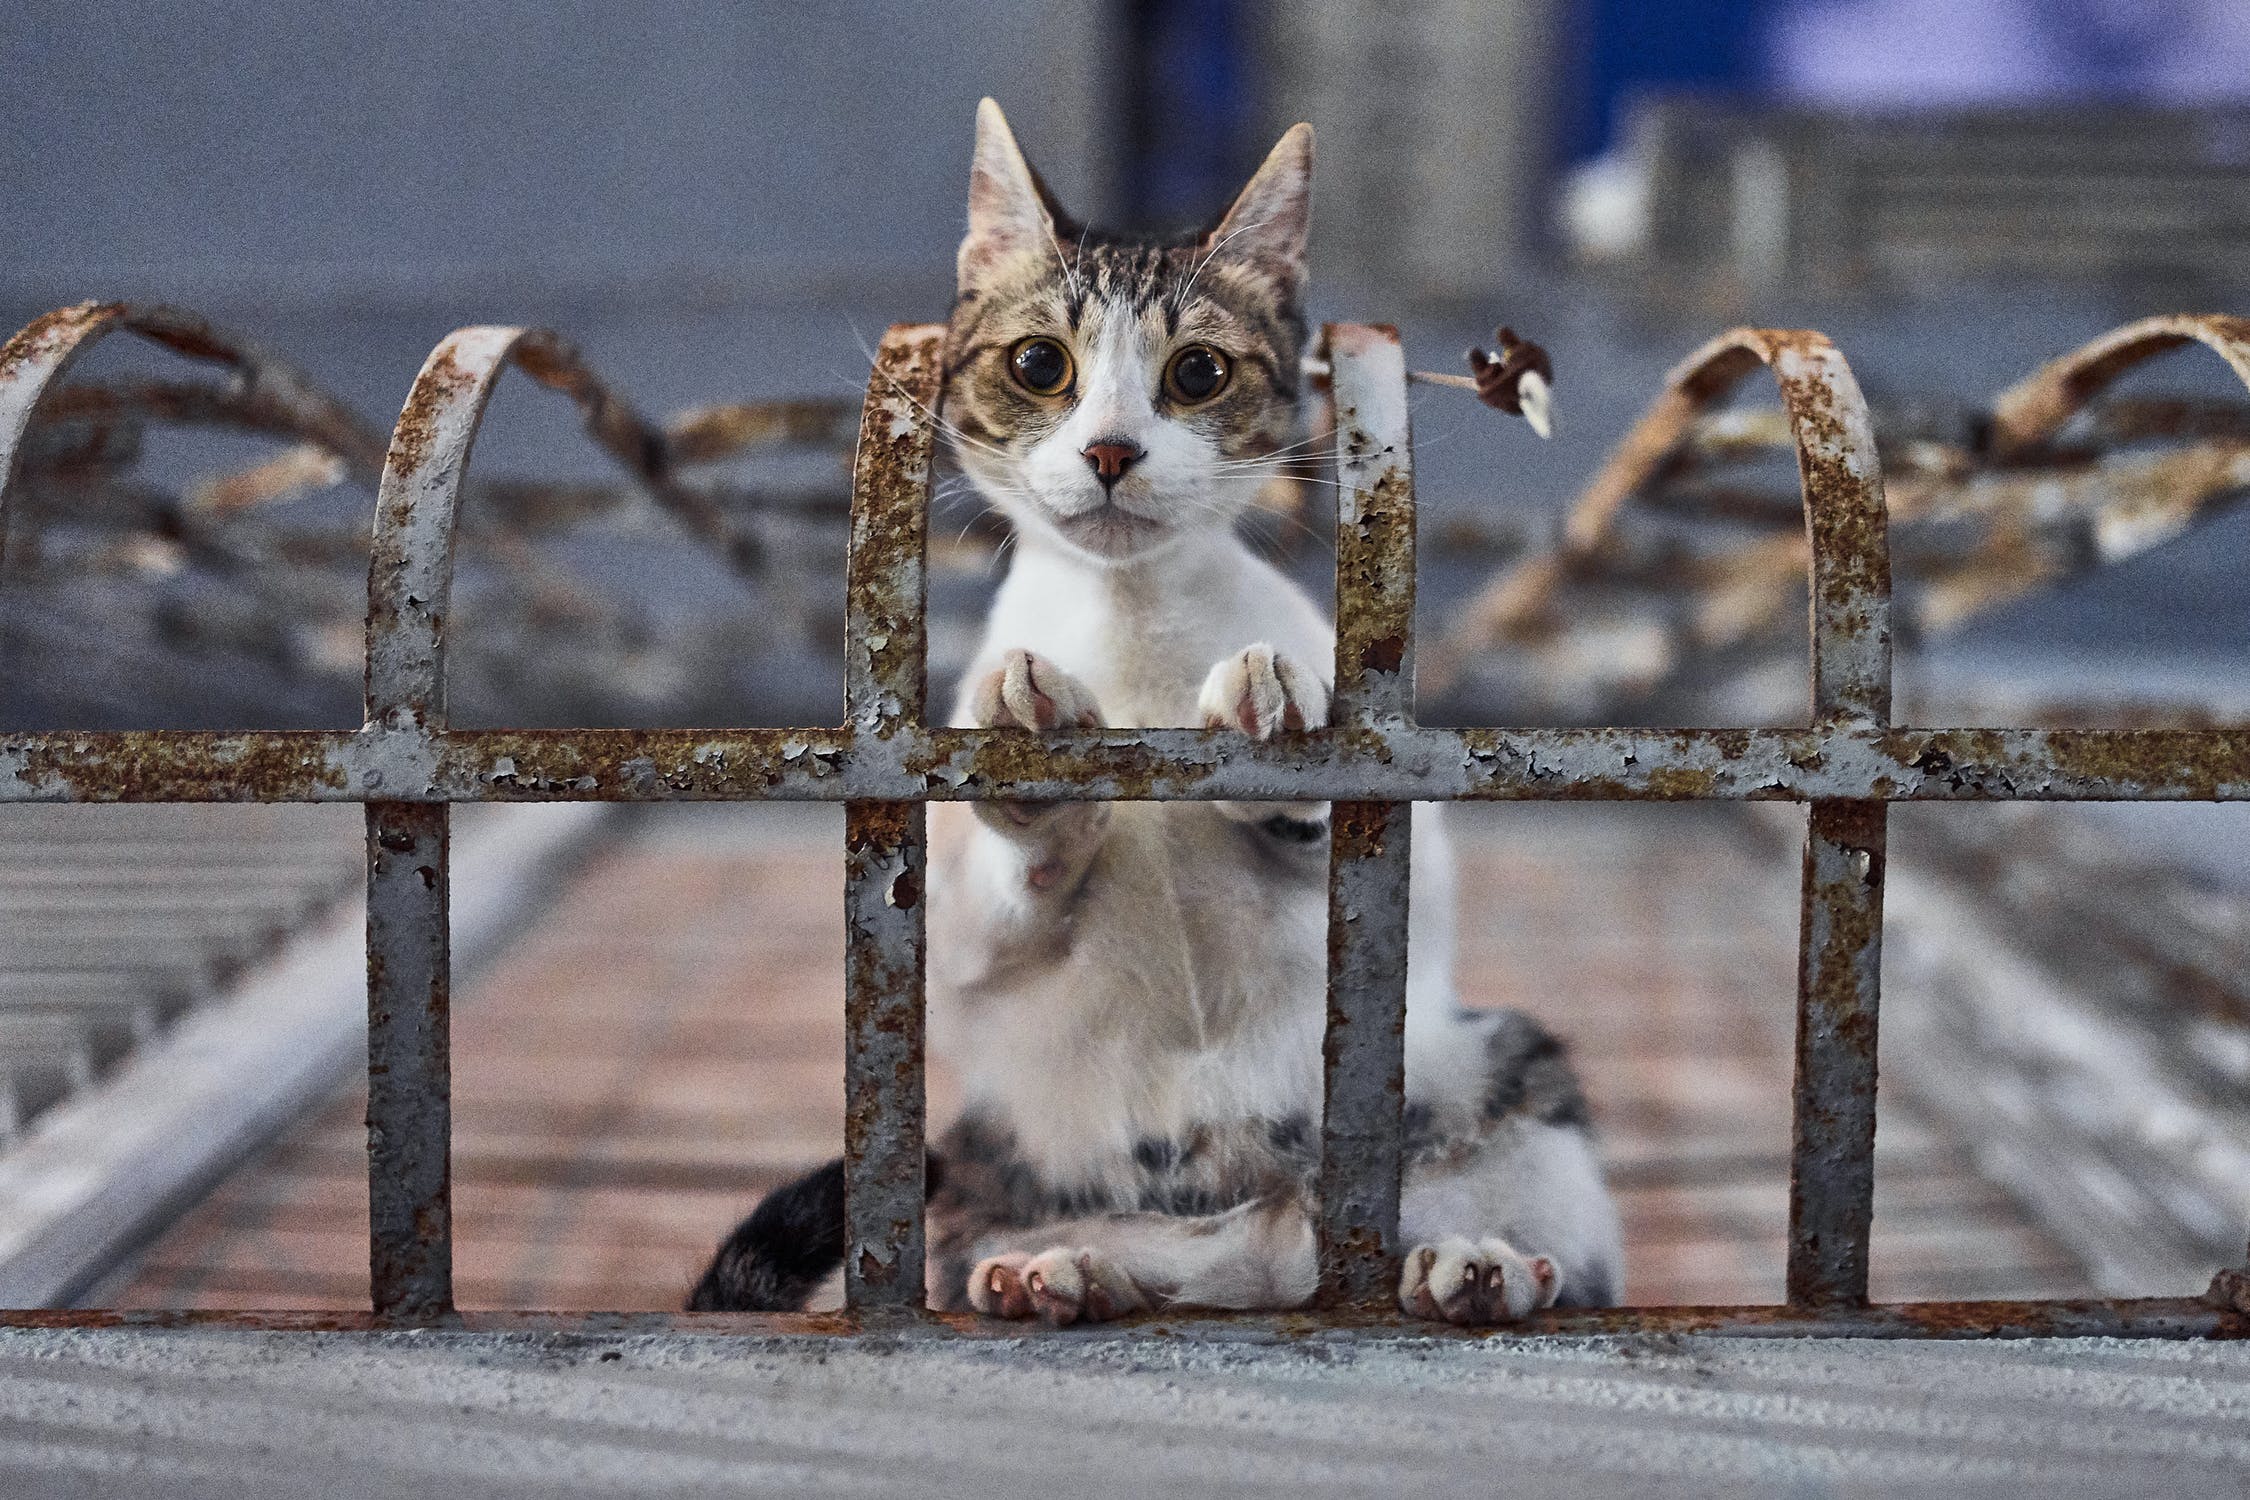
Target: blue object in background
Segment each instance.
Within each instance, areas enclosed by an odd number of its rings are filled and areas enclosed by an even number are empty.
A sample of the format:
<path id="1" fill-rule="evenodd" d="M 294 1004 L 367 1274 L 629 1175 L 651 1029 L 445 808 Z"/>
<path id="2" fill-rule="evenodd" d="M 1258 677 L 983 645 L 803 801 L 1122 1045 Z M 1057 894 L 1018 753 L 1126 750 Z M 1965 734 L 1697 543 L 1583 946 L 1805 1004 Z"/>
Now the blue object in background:
<path id="1" fill-rule="evenodd" d="M 1636 93 L 1651 89 L 1695 88 L 1738 93 L 1755 88 L 1764 75 L 1765 34 L 1773 7 L 1764 0 L 1582 0 L 1573 50 L 1580 60 L 1575 95 L 1560 141 L 1564 160 L 1585 160 L 1610 148 L 1623 115 L 1623 105 Z"/>
<path id="2" fill-rule="evenodd" d="M 1118 156 L 1118 228 L 1175 231 L 1207 223 L 1226 205 L 1254 166 L 1258 147 L 1247 139 L 1252 120 L 1250 37 L 1239 0 L 1124 0 L 1121 8 L 1123 50 L 1132 72 L 1123 106 L 1125 126 Z"/>

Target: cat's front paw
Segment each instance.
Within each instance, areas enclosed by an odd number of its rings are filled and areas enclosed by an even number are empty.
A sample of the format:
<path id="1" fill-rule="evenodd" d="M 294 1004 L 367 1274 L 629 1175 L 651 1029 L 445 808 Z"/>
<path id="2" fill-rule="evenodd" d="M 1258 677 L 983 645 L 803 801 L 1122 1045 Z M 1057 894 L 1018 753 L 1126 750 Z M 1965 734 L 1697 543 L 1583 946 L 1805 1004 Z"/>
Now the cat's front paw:
<path id="1" fill-rule="evenodd" d="M 1116 1261 L 1091 1248 L 1058 1247 L 1034 1254 L 1014 1251 L 980 1261 L 969 1274 L 968 1296 L 972 1307 L 983 1315 L 1011 1319 L 1040 1318 L 1052 1325 L 1105 1321 L 1147 1308 L 1150 1300 Z"/>
<path id="2" fill-rule="evenodd" d="M 1261 642 L 1217 663 L 1210 671 L 1199 695 L 1198 710 L 1205 727 L 1235 729 L 1261 741 L 1283 730 L 1321 727 L 1327 722 L 1330 694 L 1318 674 Z"/>
<path id="3" fill-rule="evenodd" d="M 1028 651 L 1017 649 L 1006 652 L 1001 665 L 979 682 L 970 707 L 976 724 L 984 728 L 1021 728 L 1040 731 L 1064 728 L 1098 727 L 1102 716 L 1092 692 L 1057 665 Z"/>
<path id="4" fill-rule="evenodd" d="M 1098 727 L 1102 716 L 1092 691 L 1053 663 L 1028 651 L 1014 648 L 1005 653 L 1001 665 L 980 680 L 971 700 L 971 714 L 978 727 L 1045 730 Z M 978 802 L 975 812 L 982 821 L 1012 837 L 1065 838 L 1074 832 L 1082 836 L 1096 834 L 1106 825 L 1108 810 L 1102 804 L 1042 802 Z M 1060 887 L 1072 864 L 1051 850 L 1026 870 L 1026 878 L 1036 891 Z"/>
<path id="5" fill-rule="evenodd" d="M 1553 1305 L 1561 1291 L 1559 1270 L 1548 1256 L 1525 1256 L 1498 1237 L 1473 1241 L 1455 1236 L 1414 1248 L 1405 1258 L 1399 1294 L 1401 1309 L 1411 1316 L 1461 1325 L 1485 1326 L 1516 1321 L 1533 1311 Z"/>

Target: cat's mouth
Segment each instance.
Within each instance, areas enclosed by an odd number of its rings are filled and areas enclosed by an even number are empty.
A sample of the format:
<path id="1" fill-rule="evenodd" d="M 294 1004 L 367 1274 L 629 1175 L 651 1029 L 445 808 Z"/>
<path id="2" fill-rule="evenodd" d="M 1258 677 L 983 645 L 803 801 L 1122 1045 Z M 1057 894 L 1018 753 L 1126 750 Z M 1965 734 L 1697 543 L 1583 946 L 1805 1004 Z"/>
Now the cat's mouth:
<path id="1" fill-rule="evenodd" d="M 1108 558 L 1125 558 L 1146 550 L 1169 535 L 1170 529 L 1165 522 L 1129 509 L 1113 500 L 1106 499 L 1092 509 L 1054 518 L 1056 525 L 1066 538 L 1086 551 Z"/>

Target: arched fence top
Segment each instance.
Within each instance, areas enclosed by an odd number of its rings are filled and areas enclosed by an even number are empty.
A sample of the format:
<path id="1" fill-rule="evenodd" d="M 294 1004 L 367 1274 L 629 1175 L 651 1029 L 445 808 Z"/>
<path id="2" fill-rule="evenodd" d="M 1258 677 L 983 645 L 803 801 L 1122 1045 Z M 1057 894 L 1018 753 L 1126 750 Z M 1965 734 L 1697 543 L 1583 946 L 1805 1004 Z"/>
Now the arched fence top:
<path id="1" fill-rule="evenodd" d="M 2128 371 L 2157 356 L 2193 345 L 2206 347 L 2222 358 L 2246 387 L 2250 389 L 2250 318 L 2222 315 L 2164 315 L 2138 320 L 2108 332 L 2049 363 L 1996 398 L 1991 413 L 1990 445 L 1996 456 L 2011 457 L 2035 449 L 2053 437 L 2074 414 Z"/>
<path id="2" fill-rule="evenodd" d="M 10 497 L 39 407 L 81 357 L 110 334 L 128 332 L 190 359 L 230 369 L 236 405 L 324 447 L 361 472 L 381 465 L 369 594 L 367 705 L 369 723 L 443 723 L 443 621 L 451 579 L 453 530 L 467 457 L 498 373 L 510 363 L 579 406 L 587 433 L 665 509 L 742 574 L 756 573 L 763 561 L 756 539 L 736 527 L 707 495 L 679 480 L 668 435 L 600 382 L 570 344 L 546 329 L 477 327 L 450 334 L 427 359 L 386 446 L 358 415 L 285 361 L 181 308 L 120 302 L 84 302 L 35 319 L 0 347 L 0 546 L 7 537 Z"/>
<path id="3" fill-rule="evenodd" d="M 0 347 L 0 547 L 7 537 L 9 502 L 31 424 L 43 401 L 83 355 L 111 333 L 128 332 L 191 360 L 228 367 L 253 396 L 290 426 L 355 465 L 371 468 L 383 444 L 353 410 L 323 392 L 294 367 L 255 344 L 217 328 L 194 313 L 168 306 L 88 301 L 50 312 L 28 324 Z"/>
<path id="4" fill-rule="evenodd" d="M 1808 541 L 1813 714 L 1817 720 L 1848 719 L 1888 723 L 1891 697 L 1890 567 L 1881 469 L 1866 404 L 1846 359 L 1824 335 L 1813 331 L 1739 328 L 1714 338 L 1674 367 L 1661 393 L 1588 485 L 1566 522 L 1566 549 L 1583 555 L 1607 541 L 1623 504 L 1652 479 L 1687 437 L 1696 419 L 1723 400 L 1745 376 L 1762 365 L 1773 371 L 1795 442 Z"/>
<path id="5" fill-rule="evenodd" d="M 474 325 L 446 336 L 425 360 L 394 427 L 379 484 L 370 562 L 367 625 L 366 714 L 370 727 L 443 726 L 445 710 L 444 656 L 460 498 L 474 442 L 499 376 L 511 366 L 576 404 L 589 437 L 627 469 L 655 500 L 742 572 L 756 571 L 761 552 L 751 535 L 737 530 L 710 498 L 678 479 L 666 434 L 600 381 L 570 342 L 543 328 Z"/>

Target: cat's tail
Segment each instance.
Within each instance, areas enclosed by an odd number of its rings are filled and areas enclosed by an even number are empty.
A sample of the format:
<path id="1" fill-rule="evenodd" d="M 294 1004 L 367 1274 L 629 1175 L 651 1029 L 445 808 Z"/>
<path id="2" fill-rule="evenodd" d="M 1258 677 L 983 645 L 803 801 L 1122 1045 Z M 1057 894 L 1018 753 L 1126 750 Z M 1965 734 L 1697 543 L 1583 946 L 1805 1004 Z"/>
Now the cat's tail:
<path id="1" fill-rule="evenodd" d="M 840 1157 L 769 1193 L 720 1246 L 687 1300 L 688 1311 L 802 1311 L 813 1294 L 843 1266 L 846 1232 L 843 1163 Z M 941 1161 L 932 1153 L 926 1164 L 926 1192 L 935 1193 L 941 1179 Z"/>
<path id="2" fill-rule="evenodd" d="M 720 1246 L 687 1301 L 689 1311 L 801 1311 L 816 1289 L 843 1265 L 845 1230 L 843 1163 L 840 1157 L 769 1193 Z"/>

